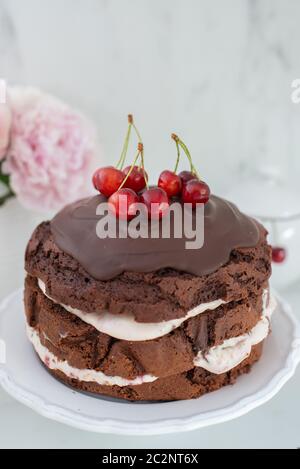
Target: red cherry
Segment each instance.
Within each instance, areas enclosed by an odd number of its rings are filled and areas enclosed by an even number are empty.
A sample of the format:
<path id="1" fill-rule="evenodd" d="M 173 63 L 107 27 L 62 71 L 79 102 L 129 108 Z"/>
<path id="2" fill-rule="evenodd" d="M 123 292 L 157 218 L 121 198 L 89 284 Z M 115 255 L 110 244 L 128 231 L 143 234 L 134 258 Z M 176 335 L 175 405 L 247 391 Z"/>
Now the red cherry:
<path id="1" fill-rule="evenodd" d="M 130 188 L 136 192 L 139 192 L 146 187 L 146 178 L 148 181 L 148 176 L 146 172 L 141 168 L 137 167 L 139 166 L 134 166 L 128 178 L 125 183 L 124 187 Z M 123 171 L 124 174 L 127 175 L 131 168 L 131 166 L 127 166 Z"/>
<path id="2" fill-rule="evenodd" d="M 146 190 L 142 193 L 140 199 L 141 203 L 144 203 L 147 209 L 149 217 L 156 219 L 163 217 L 167 212 L 169 208 L 169 200 L 166 192 L 162 189 L 158 187 L 154 187 Z"/>
<path id="3" fill-rule="evenodd" d="M 286 251 L 284 248 L 280 247 L 272 247 L 272 261 L 275 263 L 283 263 L 286 258 Z"/>
<path id="4" fill-rule="evenodd" d="M 192 203 L 193 207 L 195 207 L 197 203 L 205 203 L 209 200 L 210 192 L 209 186 L 203 181 L 199 181 L 198 179 L 193 179 L 188 182 L 183 186 L 182 195 L 182 201 L 185 203 Z"/>
<path id="5" fill-rule="evenodd" d="M 98 170 L 96 170 L 93 175 L 92 180 L 94 188 L 97 190 L 97 186 L 98 174 Z"/>
<path id="6" fill-rule="evenodd" d="M 164 170 L 160 175 L 158 181 L 158 186 L 164 190 L 170 198 L 177 195 L 181 192 L 182 184 L 181 178 L 175 173 L 171 171 L 167 170 Z"/>
<path id="7" fill-rule="evenodd" d="M 118 190 L 124 179 L 124 175 L 122 171 L 119 170 L 112 166 L 100 168 L 94 173 L 93 182 L 96 189 L 104 195 L 108 197 Z"/>
<path id="8" fill-rule="evenodd" d="M 132 190 L 128 188 L 122 188 L 113 194 L 109 197 L 108 202 L 114 206 L 114 212 L 118 218 L 125 220 L 130 220 L 136 216 L 136 205 L 139 201 L 137 194 Z"/>
<path id="9" fill-rule="evenodd" d="M 195 179 L 197 179 L 197 176 L 193 173 L 190 171 L 182 171 L 177 175 L 181 178 L 182 182 L 183 185 L 187 183 L 189 181 Z"/>

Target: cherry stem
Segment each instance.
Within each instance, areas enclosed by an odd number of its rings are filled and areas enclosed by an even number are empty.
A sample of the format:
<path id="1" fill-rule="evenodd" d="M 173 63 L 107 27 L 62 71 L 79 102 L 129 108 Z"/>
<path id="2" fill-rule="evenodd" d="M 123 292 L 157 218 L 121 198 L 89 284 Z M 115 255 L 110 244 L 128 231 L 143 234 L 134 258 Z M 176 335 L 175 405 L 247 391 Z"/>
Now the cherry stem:
<path id="1" fill-rule="evenodd" d="M 141 164 L 143 172 L 144 179 L 145 179 L 147 191 L 149 189 L 148 180 L 148 178 L 145 170 L 144 159 L 144 152 L 143 145 L 142 143 L 141 152 Z"/>
<path id="2" fill-rule="evenodd" d="M 196 169 L 193 163 L 191 155 L 187 147 L 183 141 L 175 134 L 172 134 L 171 137 L 175 142 L 177 147 L 177 155 L 179 152 L 179 156 L 177 156 L 176 169 L 177 171 L 178 162 L 179 162 L 178 158 L 180 158 L 180 152 L 179 147 L 181 147 L 184 151 L 190 163 L 191 172 L 194 173 L 200 180 L 200 178 Z"/>
<path id="3" fill-rule="evenodd" d="M 132 125 L 135 131 L 137 136 L 140 143 L 142 143 L 142 139 L 140 134 L 136 126 L 135 125 L 134 121 L 132 119 Z"/>
<path id="4" fill-rule="evenodd" d="M 175 140 L 175 142 L 177 150 L 177 157 L 176 164 L 174 169 L 174 173 L 176 174 L 178 167 L 180 159 L 180 150 L 179 146 L 178 141 Z"/>
<path id="5" fill-rule="evenodd" d="M 133 127 L 135 131 L 138 138 L 139 142 L 142 146 L 141 147 L 141 159 L 139 167 L 139 172 L 142 168 L 144 176 L 146 183 L 147 190 L 149 188 L 148 185 L 148 179 L 146 175 L 144 164 L 144 152 L 141 135 L 140 134 L 134 122 L 133 123 Z"/>
<path id="6" fill-rule="evenodd" d="M 134 122 L 132 118 L 132 124 L 133 128 L 135 131 L 139 141 L 138 146 L 138 150 L 139 148 L 141 158 L 139 168 L 139 172 L 142 168 L 146 184 L 147 189 L 149 188 L 148 183 L 148 178 L 146 174 L 144 162 L 144 149 L 141 135 Z M 132 168 L 131 166 L 130 172 L 131 172 L 135 163 L 133 163 Z"/>
<path id="7" fill-rule="evenodd" d="M 122 170 L 126 159 L 128 148 L 130 137 L 131 131 L 133 124 L 133 117 L 130 113 L 128 116 L 128 123 L 129 123 L 125 139 L 121 154 L 121 155 L 118 162 L 117 161 L 116 167 L 121 169 Z"/>
<path id="8" fill-rule="evenodd" d="M 118 191 L 123 188 L 128 178 L 132 172 L 134 167 L 135 166 L 138 159 L 141 155 L 141 159 L 143 159 L 143 144 L 140 142 L 139 141 L 138 147 L 138 151 L 132 164 L 129 171 L 128 172 L 126 176 L 118 189 Z"/>

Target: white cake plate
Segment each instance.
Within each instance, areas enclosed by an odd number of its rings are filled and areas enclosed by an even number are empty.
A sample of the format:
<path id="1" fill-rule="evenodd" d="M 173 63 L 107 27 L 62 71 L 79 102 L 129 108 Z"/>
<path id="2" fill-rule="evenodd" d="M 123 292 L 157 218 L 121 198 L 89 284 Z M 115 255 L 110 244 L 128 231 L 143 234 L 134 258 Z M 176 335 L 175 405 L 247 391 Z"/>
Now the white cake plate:
<path id="1" fill-rule="evenodd" d="M 95 432 L 134 435 L 162 434 L 192 430 L 237 418 L 271 399 L 292 376 L 300 359 L 300 329 L 287 303 L 278 297 L 278 305 L 272 320 L 272 334 L 267 338 L 261 360 L 253 366 L 251 373 L 241 376 L 234 385 L 225 387 L 215 392 L 207 394 L 198 399 L 163 403 L 131 403 L 115 399 L 93 397 L 73 390 L 54 379 L 40 363 L 25 335 L 24 317 L 21 291 L 17 291 L 8 297 L 0 306 L 0 339 L 6 343 L 6 363 L 0 365 L 0 384 L 12 396 L 45 417 L 82 429 Z"/>

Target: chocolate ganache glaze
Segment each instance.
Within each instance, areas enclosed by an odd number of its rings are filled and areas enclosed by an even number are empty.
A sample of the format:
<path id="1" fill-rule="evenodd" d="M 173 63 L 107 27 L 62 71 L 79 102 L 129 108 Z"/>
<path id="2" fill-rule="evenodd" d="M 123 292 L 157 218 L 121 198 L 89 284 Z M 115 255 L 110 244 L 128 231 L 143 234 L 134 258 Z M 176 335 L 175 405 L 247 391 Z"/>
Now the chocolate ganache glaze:
<path id="1" fill-rule="evenodd" d="M 204 245 L 199 249 L 186 249 L 187 237 L 166 239 L 161 237 L 157 239 L 149 238 L 126 239 L 114 238 L 101 239 L 97 236 L 96 226 L 101 217 L 95 213 L 99 204 L 108 200 L 100 194 L 77 202 L 67 206 L 55 216 L 51 223 L 51 229 L 56 243 L 61 249 L 75 258 L 91 276 L 99 280 L 108 280 L 126 271 L 131 272 L 150 272 L 165 268 L 170 268 L 199 276 L 211 273 L 228 262 L 232 250 L 239 247 L 253 247 L 258 243 L 260 235 L 259 227 L 256 221 L 240 212 L 235 205 L 223 199 L 213 195 L 204 207 Z"/>

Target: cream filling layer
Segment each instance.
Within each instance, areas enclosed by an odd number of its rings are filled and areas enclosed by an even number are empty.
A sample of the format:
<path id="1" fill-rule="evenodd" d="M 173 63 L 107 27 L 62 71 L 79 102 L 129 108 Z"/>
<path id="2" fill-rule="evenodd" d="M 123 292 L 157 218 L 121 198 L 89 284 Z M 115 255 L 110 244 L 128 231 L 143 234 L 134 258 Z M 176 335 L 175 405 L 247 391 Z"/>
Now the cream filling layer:
<path id="1" fill-rule="evenodd" d="M 103 372 L 90 369 L 79 369 L 72 366 L 65 360 L 61 360 L 58 358 L 48 349 L 42 344 L 38 332 L 33 328 L 26 324 L 27 335 L 35 350 L 43 363 L 50 369 L 60 371 L 70 378 L 85 382 L 94 382 L 100 385 L 112 386 L 116 385 L 120 387 L 138 385 L 155 381 L 157 377 L 147 374 L 139 376 L 132 380 L 126 379 L 119 376 L 109 376 L 104 374 Z"/>
<path id="2" fill-rule="evenodd" d="M 99 331 L 115 338 L 128 341 L 143 341 L 152 340 L 168 334 L 173 330 L 177 328 L 188 319 L 196 316 L 208 310 L 214 310 L 226 302 L 220 299 L 210 302 L 204 303 L 192 309 L 182 318 L 154 323 L 145 323 L 137 322 L 132 315 L 125 314 L 115 315 L 106 311 L 100 312 L 87 313 L 67 305 L 58 303 L 46 293 L 46 285 L 38 278 L 38 285 L 42 292 L 53 302 L 59 304 L 67 311 L 75 315 L 85 322 L 91 325 Z"/>
<path id="3" fill-rule="evenodd" d="M 220 345 L 210 348 L 208 353 L 204 354 L 200 351 L 194 359 L 194 365 L 197 367 L 201 367 L 214 374 L 221 374 L 230 370 L 238 365 L 250 355 L 252 347 L 265 339 L 269 333 L 270 324 L 269 320 L 276 306 L 276 300 L 271 295 L 267 304 L 266 305 L 268 293 L 269 292 L 265 291 L 263 314 L 261 319 L 253 328 L 249 333 L 233 338 L 226 340 Z"/>

